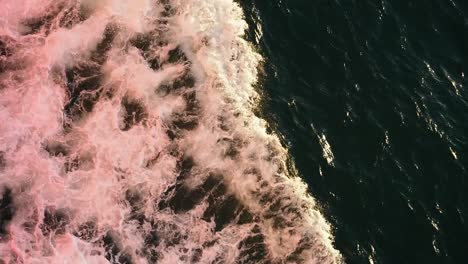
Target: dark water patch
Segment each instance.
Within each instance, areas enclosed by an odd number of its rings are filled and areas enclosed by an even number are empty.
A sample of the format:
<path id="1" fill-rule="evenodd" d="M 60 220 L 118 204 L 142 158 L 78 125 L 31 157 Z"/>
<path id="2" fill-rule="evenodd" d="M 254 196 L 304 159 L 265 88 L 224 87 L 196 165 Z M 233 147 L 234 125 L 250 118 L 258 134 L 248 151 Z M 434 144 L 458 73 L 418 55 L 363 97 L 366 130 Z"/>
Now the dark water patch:
<path id="1" fill-rule="evenodd" d="M 166 134 L 171 141 L 172 141 L 176 140 L 179 136 L 177 130 L 176 132 L 175 128 L 170 128 L 166 129 Z"/>
<path id="2" fill-rule="evenodd" d="M 229 224 L 234 223 L 234 221 L 242 210 L 243 210 L 243 206 L 239 200 L 233 195 L 228 193 L 225 184 L 221 182 L 220 184 L 216 185 L 210 193 L 206 200 L 208 206 L 205 210 L 202 218 L 206 221 L 211 221 L 213 218 L 215 225 L 215 230 L 216 232 L 220 231 L 225 228 Z"/>
<path id="3" fill-rule="evenodd" d="M 175 193 L 182 188 L 182 192 L 184 189 L 183 184 L 185 179 L 190 176 L 190 173 L 194 165 L 193 159 L 190 157 L 183 157 L 177 164 L 177 170 L 179 171 L 179 175 L 176 179 L 175 183 L 167 188 L 163 194 L 162 197 L 159 202 L 158 205 L 159 210 L 163 210 L 164 208 L 168 208 L 170 205 L 171 197 L 176 194 Z"/>
<path id="4" fill-rule="evenodd" d="M 223 229 L 227 225 L 233 222 L 233 221 L 239 213 L 242 208 L 242 206 L 238 199 L 233 195 L 226 197 L 222 202 L 217 205 L 218 207 L 211 211 L 210 208 L 205 211 L 204 216 L 205 219 L 212 216 L 214 214 L 215 227 L 215 231 L 219 231 Z"/>
<path id="5" fill-rule="evenodd" d="M 71 68 L 66 68 L 65 73 L 66 85 L 68 89 L 69 96 L 69 100 L 64 109 L 65 112 L 72 120 L 79 119 L 87 112 L 91 112 L 101 95 L 100 84 L 102 79 L 101 66 L 106 60 L 106 55 L 112 46 L 112 43 L 117 33 L 118 26 L 112 23 L 106 26 L 103 39 L 92 53 L 89 62 L 79 64 Z"/>
<path id="6" fill-rule="evenodd" d="M 313 248 L 313 238 L 307 237 L 305 237 L 300 240 L 295 250 L 288 256 L 286 260 L 289 262 L 294 263 L 305 263 L 305 261 L 301 255 L 303 251 Z M 322 262 L 326 262 L 326 258 L 318 261 L 319 263 Z"/>
<path id="7" fill-rule="evenodd" d="M 270 195 L 265 195 L 261 196 L 260 201 L 268 208 L 262 216 L 266 219 L 272 219 L 272 228 L 281 230 L 290 227 L 294 226 L 294 222 L 302 218 L 301 210 L 299 207 L 295 207 L 291 205 L 288 197 L 284 197 L 281 189 L 277 189 Z"/>
<path id="8" fill-rule="evenodd" d="M 132 209 L 132 211 L 137 211 L 143 207 L 144 203 L 143 197 L 142 196 L 137 190 L 133 189 L 128 189 L 125 193 L 125 198 L 128 203 Z"/>
<path id="9" fill-rule="evenodd" d="M 155 222 L 152 226 L 153 230 L 157 230 L 158 235 L 159 233 L 160 243 L 162 244 L 166 247 L 170 248 L 181 244 L 182 242 L 187 240 L 188 236 L 186 233 L 181 232 L 181 231 L 177 226 L 176 224 L 168 222 L 158 221 L 159 222 Z"/>
<path id="10" fill-rule="evenodd" d="M 199 121 L 199 117 L 196 115 L 181 114 L 177 114 L 175 115 L 174 115 L 172 119 L 173 119 L 172 123 L 174 127 L 178 130 L 185 130 L 190 131 L 195 129 L 198 125 Z"/>
<path id="11" fill-rule="evenodd" d="M 217 140 L 217 143 L 221 144 L 224 148 L 224 156 L 232 159 L 236 159 L 238 156 L 240 152 L 240 150 L 242 146 L 242 140 L 237 138 L 229 138 L 225 137 Z"/>
<path id="12" fill-rule="evenodd" d="M 9 43 L 11 42 L 4 36 L 0 36 L 0 57 L 7 57 L 12 55 L 12 50 Z"/>
<path id="13" fill-rule="evenodd" d="M 90 12 L 86 10 L 77 3 L 77 4 L 73 5 L 69 7 L 65 10 L 63 11 L 59 20 L 59 26 L 63 28 L 71 29 L 74 26 L 84 21 L 89 18 L 90 14 Z"/>
<path id="14" fill-rule="evenodd" d="M 99 87 L 99 83 L 101 74 L 100 69 L 100 65 L 94 63 L 87 65 L 79 65 L 72 68 L 66 70 L 65 74 L 67 82 L 68 89 L 73 93 L 78 93 L 82 91 L 94 91 Z"/>
<path id="15" fill-rule="evenodd" d="M 56 65 L 51 67 L 49 71 L 49 76 L 55 84 L 60 85 L 64 85 L 62 84 L 66 83 L 66 74 L 63 73 L 65 72 L 63 67 Z"/>
<path id="16" fill-rule="evenodd" d="M 183 96 L 184 100 L 186 105 L 185 112 L 192 114 L 198 114 L 201 108 L 200 102 L 198 101 L 196 91 L 192 90 L 187 90 L 189 91 L 184 92 L 182 96 Z"/>
<path id="17" fill-rule="evenodd" d="M 217 205 L 223 201 L 224 196 L 227 192 L 226 184 L 222 183 L 218 185 L 214 189 L 210 194 L 207 201 L 208 201 L 209 205 L 206 210 L 206 213 L 207 217 L 205 217 L 205 220 L 209 220 L 210 216 L 214 215 L 215 210 L 216 211 Z"/>
<path id="18" fill-rule="evenodd" d="M 271 162 L 274 161 L 279 162 L 277 161 L 281 161 L 281 155 L 277 147 L 275 147 L 272 143 L 268 143 L 266 146 L 267 150 L 267 154 L 263 156 L 264 160 Z"/>
<path id="19" fill-rule="evenodd" d="M 196 82 L 195 78 L 191 72 L 191 70 L 186 70 L 184 73 L 172 80 L 167 80 L 161 83 L 159 87 L 157 88 L 156 93 L 162 97 L 166 96 L 170 93 L 178 91 L 184 88 L 186 89 L 194 87 Z M 184 97 L 189 107 L 193 105 L 193 104 L 197 102 L 196 95 L 195 91 L 188 91 L 184 93 Z"/>
<path id="20" fill-rule="evenodd" d="M 212 247 L 217 243 L 219 239 L 218 238 L 208 241 L 204 242 L 202 246 L 203 246 L 204 249 L 207 249 Z"/>
<path id="21" fill-rule="evenodd" d="M 173 89 L 172 88 L 172 84 L 170 82 L 164 81 L 166 82 L 161 83 L 157 89 L 156 90 L 156 94 L 160 96 L 160 97 L 164 97 L 168 95 Z"/>
<path id="22" fill-rule="evenodd" d="M 7 162 L 5 157 L 5 153 L 4 151 L 0 151 L 0 172 L 4 170 L 6 168 Z"/>
<path id="23" fill-rule="evenodd" d="M 44 236 L 53 235 L 60 235 L 64 234 L 67 230 L 67 225 L 71 222 L 70 213 L 67 209 L 60 208 L 62 209 L 57 209 L 54 207 L 49 206 L 44 210 L 44 214 L 42 223 L 40 227 Z"/>
<path id="24" fill-rule="evenodd" d="M 290 218 L 296 218 L 300 219 L 301 213 L 301 208 L 285 205 L 281 205 L 283 199 L 288 199 L 287 195 L 286 197 L 281 191 L 274 190 L 276 191 L 265 191 L 255 192 L 258 198 L 261 205 L 268 209 L 262 216 L 263 218 L 268 219 L 273 219 L 273 228 L 281 228 L 287 225 L 291 225 L 291 223 L 286 221 L 283 215 L 286 215 Z M 260 181 L 260 185 L 263 190 L 271 190 L 272 188 L 268 183 L 264 181 Z M 294 219 L 290 220 L 294 222 Z"/>
<path id="25" fill-rule="evenodd" d="M 8 64 L 7 60 L 4 56 L 0 56 L 0 74 L 1 74 L 7 71 L 8 69 Z M 0 82 L 0 90 L 4 89 L 7 86 L 4 83 Z"/>
<path id="26" fill-rule="evenodd" d="M 182 184 L 178 184 L 180 185 L 176 185 L 170 198 L 167 204 L 175 213 L 179 213 L 187 211 L 192 209 L 203 199 L 203 194 L 198 192 L 192 192 L 189 188 Z M 165 207 L 165 205 L 162 206 Z"/>
<path id="27" fill-rule="evenodd" d="M 80 119 L 86 112 L 90 113 L 93 109 L 100 96 L 100 91 L 97 90 L 100 86 L 100 82 L 102 77 L 100 71 L 100 65 L 94 64 L 88 65 L 79 65 L 70 69 L 66 69 L 65 75 L 66 77 L 69 99 L 68 103 L 64 107 L 65 114 L 73 120 Z"/>
<path id="28" fill-rule="evenodd" d="M 26 35 L 36 34 L 42 31 L 47 36 L 51 32 L 54 20 L 60 13 L 64 7 L 63 3 L 58 5 L 51 4 L 50 8 L 46 9 L 47 13 L 42 16 L 25 19 L 22 23 L 26 28 L 28 30 L 23 34 Z"/>
<path id="29" fill-rule="evenodd" d="M 27 220 L 23 222 L 21 226 L 23 227 L 25 231 L 30 233 L 33 234 L 35 233 L 39 222 L 39 218 L 38 209 L 36 208 L 34 208 L 31 214 L 27 219 Z"/>
<path id="30" fill-rule="evenodd" d="M 265 237 L 261 232 L 259 227 L 255 226 L 248 237 L 243 240 L 238 244 L 238 248 L 240 251 L 239 255 L 235 263 L 243 264 L 252 263 L 270 263 L 268 259 L 268 251 L 265 244 Z"/>
<path id="31" fill-rule="evenodd" d="M 171 17 L 175 15 L 176 13 L 176 9 L 171 5 L 170 0 L 161 0 L 160 3 L 162 4 L 163 8 L 163 9 L 161 12 L 161 17 L 162 19 L 166 19 Z"/>
<path id="32" fill-rule="evenodd" d="M 176 9 L 168 5 L 166 5 L 165 4 L 164 9 L 161 13 L 161 18 L 166 19 L 171 17 L 176 14 Z M 166 21 L 162 20 L 161 23 L 161 24 L 165 24 L 164 22 Z"/>
<path id="33" fill-rule="evenodd" d="M 7 229 L 8 225 L 14 217 L 15 211 L 13 196 L 12 190 L 11 189 L 7 187 L 3 187 L 2 194 L 0 201 L 0 240 L 3 240 L 8 234 Z"/>
<path id="34" fill-rule="evenodd" d="M 105 250 L 105 258 L 112 264 L 133 264 L 132 258 L 130 254 L 125 250 L 124 250 L 119 237 L 117 233 L 112 231 L 108 231 L 102 239 L 101 243 Z"/>
<path id="35" fill-rule="evenodd" d="M 182 154 L 180 149 L 177 143 L 172 142 L 166 149 L 167 153 L 171 156 L 175 158 L 177 158 L 177 160 L 180 160 L 180 157 L 184 154 Z"/>
<path id="36" fill-rule="evenodd" d="M 45 151 L 49 153 L 49 155 L 55 157 L 66 156 L 69 154 L 69 150 L 67 146 L 59 142 L 46 142 L 43 147 Z"/>
<path id="37" fill-rule="evenodd" d="M 164 193 L 158 205 L 159 209 L 170 208 L 176 213 L 183 212 L 193 209 L 194 206 L 200 202 L 204 195 L 204 194 L 197 191 L 191 189 L 185 185 L 185 180 L 192 176 L 192 169 L 194 168 L 195 164 L 192 157 L 183 157 L 177 164 L 177 169 L 179 172 L 179 174 L 174 185 L 170 186 Z"/>
<path id="38" fill-rule="evenodd" d="M 260 192 L 259 195 L 259 201 L 263 206 L 267 206 L 269 204 L 273 201 L 275 200 L 274 194 L 273 194 L 269 192 Z M 265 185 L 264 187 L 269 187 L 269 185 Z"/>
<path id="39" fill-rule="evenodd" d="M 159 160 L 161 156 L 161 152 L 159 152 L 157 153 L 149 159 L 146 161 L 145 168 L 150 168 L 154 166 Z"/>
<path id="40" fill-rule="evenodd" d="M 85 114 L 90 113 L 93 111 L 94 107 L 99 99 L 100 98 L 98 94 L 90 93 L 82 93 L 74 100 L 73 104 L 69 103 L 65 106 L 64 111 L 65 109 L 66 116 L 70 118 L 70 120 L 75 121 L 81 119 Z"/>
<path id="41" fill-rule="evenodd" d="M 65 74 L 69 96 L 69 100 L 64 109 L 67 116 L 69 116 L 72 121 L 79 119 L 87 113 L 92 112 L 96 103 L 101 98 L 102 89 L 99 89 L 102 80 L 101 65 L 106 61 L 108 51 L 112 48 L 112 44 L 119 30 L 119 26 L 114 23 L 109 23 L 104 30 L 103 39 L 98 44 L 91 54 L 90 60 L 65 70 Z M 111 91 L 106 91 L 106 97 L 112 96 Z"/>
<path id="42" fill-rule="evenodd" d="M 120 130 L 126 131 L 130 130 L 134 126 L 142 123 L 144 124 L 148 117 L 148 113 L 147 113 L 146 109 L 141 101 L 134 99 L 128 96 L 124 96 L 121 102 L 122 108 L 124 110 L 123 119 L 123 126 Z"/>
<path id="43" fill-rule="evenodd" d="M 0 36 L 0 74 L 9 70 L 12 69 L 16 68 L 16 66 L 11 65 L 11 61 L 9 61 L 9 59 L 14 53 L 14 45 L 15 41 L 9 37 L 7 36 Z"/>
<path id="44" fill-rule="evenodd" d="M 253 215 L 246 209 L 243 209 L 239 214 L 237 224 L 240 225 L 247 224 L 253 222 L 255 220 Z"/>
<path id="45" fill-rule="evenodd" d="M 179 182 L 186 179 L 191 176 L 192 169 L 196 166 L 195 162 L 191 156 L 183 156 L 183 157 L 177 164 L 177 169 L 179 172 L 179 176 L 177 177 L 177 181 L 179 181 Z"/>
<path id="46" fill-rule="evenodd" d="M 47 15 L 47 16 L 36 18 L 31 18 L 22 23 L 29 29 L 25 35 L 33 34 L 37 34 L 43 27 L 50 27 L 51 24 L 54 17 L 53 15 Z M 48 30 L 45 31 L 46 35 L 48 34 Z"/>
<path id="47" fill-rule="evenodd" d="M 209 264 L 222 264 L 227 262 L 226 259 L 225 253 L 224 252 L 222 253 L 217 253 L 215 259 Z"/>
<path id="48" fill-rule="evenodd" d="M 249 175 L 249 177 L 255 177 L 257 181 L 260 181 L 262 179 L 262 175 L 260 170 L 257 167 L 253 166 L 252 167 L 246 168 L 243 172 L 244 175 Z M 266 195 L 271 195 L 268 193 L 266 193 Z"/>
<path id="49" fill-rule="evenodd" d="M 130 44 L 138 49 L 140 53 L 148 64 L 151 69 L 156 71 L 161 69 L 161 68 L 165 62 L 161 58 L 160 51 L 169 44 L 166 38 L 163 34 L 161 30 L 157 30 L 155 31 L 151 31 L 147 33 L 143 34 L 139 34 L 135 36 L 131 41 L 130 39 Z"/>
<path id="50" fill-rule="evenodd" d="M 159 53 L 153 51 L 155 48 L 164 46 L 164 41 L 163 43 L 162 38 L 158 32 L 150 32 L 148 33 L 140 33 L 138 34 L 130 40 L 130 45 L 131 45 L 138 49 L 140 53 L 145 60 L 148 64 L 151 69 L 156 70 L 160 70 L 161 66 L 159 55 Z"/>
<path id="51" fill-rule="evenodd" d="M 204 182 L 201 187 L 201 188 L 203 191 L 203 192 L 207 193 L 214 189 L 217 186 L 223 184 L 222 181 L 222 175 L 210 174 Z"/>
<path id="52" fill-rule="evenodd" d="M 91 55 L 91 60 L 95 61 L 96 63 L 100 65 L 104 63 L 107 57 L 106 55 L 112 47 L 113 42 L 119 31 L 119 25 L 115 23 L 109 23 L 106 27 L 103 34 L 103 39 L 100 41 Z"/>
<path id="53" fill-rule="evenodd" d="M 218 127 L 224 131 L 229 131 L 230 129 L 230 127 L 226 117 L 223 115 L 219 115 L 217 118 L 218 123 Z"/>
<path id="54" fill-rule="evenodd" d="M 66 173 L 72 172 L 79 169 L 80 165 L 81 165 L 81 161 L 80 161 L 79 157 L 72 157 L 68 159 L 67 159 L 64 164 L 64 169 Z"/>
<path id="55" fill-rule="evenodd" d="M 27 77 L 26 69 L 29 65 L 27 61 L 22 58 L 17 58 L 13 56 L 8 57 L 4 56 L 0 56 L 0 74 L 7 72 L 10 72 L 9 78 L 0 78 L 0 89 L 4 89 L 13 85 L 11 84 L 19 85 L 23 85 Z"/>
<path id="56" fill-rule="evenodd" d="M 141 188 L 136 187 L 132 189 L 128 189 L 125 194 L 125 198 L 131 209 L 130 213 L 128 216 L 128 220 L 135 221 L 136 221 L 141 225 L 145 222 L 146 218 L 146 217 L 143 211 L 142 211 L 144 207 L 146 202 L 143 196 L 142 197 L 142 192 L 144 195 L 144 193 L 141 189 Z"/>
<path id="57" fill-rule="evenodd" d="M 75 232 L 73 232 L 73 235 L 83 240 L 88 242 L 92 242 L 93 240 L 97 239 L 98 229 L 97 231 L 97 226 L 95 221 L 87 221 L 79 226 Z"/>
<path id="58" fill-rule="evenodd" d="M 273 217 L 273 223 L 272 225 L 273 229 L 280 230 L 284 229 L 284 228 L 288 227 L 288 223 L 286 219 L 282 216 L 277 216 Z M 293 225 L 289 224 L 289 228 L 290 227 Z"/>
<path id="59" fill-rule="evenodd" d="M 73 9 L 66 10 L 64 15 L 60 18 L 59 25 L 60 27 L 70 29 L 79 22 L 79 17 L 76 13 L 75 9 L 71 8 Z"/>
<path id="60" fill-rule="evenodd" d="M 162 64 L 161 63 L 160 54 L 156 51 L 165 47 L 169 44 L 167 40 L 160 30 L 155 30 L 145 33 L 139 33 L 134 36 L 129 42 L 132 46 L 138 49 L 140 53 L 143 57 L 148 63 L 153 70 L 157 70 L 161 68 Z"/>
<path id="61" fill-rule="evenodd" d="M 153 43 L 153 39 L 157 36 L 152 35 L 149 33 L 144 34 L 142 33 L 138 33 L 137 35 L 130 40 L 130 44 L 136 48 L 141 51 L 142 55 L 146 56 L 150 50 L 151 47 Z"/>
<path id="62" fill-rule="evenodd" d="M 184 111 L 180 113 L 175 113 L 172 117 L 172 123 L 170 124 L 170 128 L 168 136 L 173 139 L 177 138 L 183 135 L 183 131 L 189 131 L 193 130 L 197 128 L 199 124 L 199 116 L 201 107 L 199 102 L 196 98 L 196 94 L 195 91 L 187 91 L 182 95 L 186 103 L 186 107 Z"/>
<path id="63" fill-rule="evenodd" d="M 188 211 L 192 209 L 202 201 L 217 185 L 222 184 L 220 178 L 214 175 L 210 175 L 201 186 L 195 187 L 196 188 L 186 186 L 185 184 L 176 184 L 173 193 L 168 202 L 168 206 L 176 213 L 184 212 Z"/>
<path id="64" fill-rule="evenodd" d="M 154 57 L 147 60 L 147 61 L 149 65 L 152 70 L 159 70 L 162 66 L 162 64 L 159 58 L 158 57 Z"/>
<path id="65" fill-rule="evenodd" d="M 172 64 L 177 63 L 189 63 L 189 61 L 185 53 L 180 46 L 177 46 L 177 47 L 169 51 L 168 54 L 167 62 Z"/>
<path id="66" fill-rule="evenodd" d="M 101 93 L 102 91 L 101 95 L 104 100 L 109 100 L 113 99 L 116 94 L 116 92 L 117 88 L 113 86 L 105 86 L 107 87 L 102 87 L 103 91 L 102 89 Z"/>
<path id="67" fill-rule="evenodd" d="M 86 20 L 93 15 L 93 14 L 95 10 L 94 10 L 87 5 L 81 3 L 77 3 L 77 7 L 79 11 L 79 16 L 81 21 L 85 21 Z"/>
<path id="68" fill-rule="evenodd" d="M 144 242 L 143 253 L 149 263 L 157 263 L 157 262 L 161 257 L 161 253 L 156 248 L 159 246 L 160 242 L 160 238 L 156 230 L 152 229 L 149 233 L 145 235 L 144 240 Z"/>
<path id="69" fill-rule="evenodd" d="M 203 249 L 199 248 L 197 248 L 192 250 L 192 254 L 190 259 L 190 263 L 198 263 L 200 260 L 203 254 Z"/>

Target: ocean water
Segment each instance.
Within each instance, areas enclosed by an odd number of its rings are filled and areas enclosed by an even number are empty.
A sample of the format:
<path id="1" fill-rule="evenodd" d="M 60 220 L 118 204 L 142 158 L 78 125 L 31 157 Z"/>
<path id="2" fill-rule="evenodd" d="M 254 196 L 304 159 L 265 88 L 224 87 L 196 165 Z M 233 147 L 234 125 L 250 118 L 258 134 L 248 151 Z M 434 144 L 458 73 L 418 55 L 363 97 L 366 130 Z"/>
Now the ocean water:
<path id="1" fill-rule="evenodd" d="M 299 171 L 332 227 L 336 248 L 340 251 L 346 263 L 466 263 L 468 248 L 468 200 L 467 178 L 468 155 L 468 3 L 461 0 L 364 0 L 360 1 L 348 0 L 319 1 L 289 0 L 254 1 L 241 0 L 249 26 L 247 37 L 265 59 L 258 87 L 262 95 L 262 103 L 257 112 L 269 122 L 269 129 L 278 132 L 282 143 L 288 150 Z"/>
<path id="2" fill-rule="evenodd" d="M 242 264 L 259 263 L 465 263 L 468 250 L 466 170 L 468 143 L 468 107 L 466 85 L 468 20 L 465 16 L 468 6 L 460 0 L 393 1 L 215 0 L 0 0 L 0 263 L 72 263 L 163 263 Z"/>

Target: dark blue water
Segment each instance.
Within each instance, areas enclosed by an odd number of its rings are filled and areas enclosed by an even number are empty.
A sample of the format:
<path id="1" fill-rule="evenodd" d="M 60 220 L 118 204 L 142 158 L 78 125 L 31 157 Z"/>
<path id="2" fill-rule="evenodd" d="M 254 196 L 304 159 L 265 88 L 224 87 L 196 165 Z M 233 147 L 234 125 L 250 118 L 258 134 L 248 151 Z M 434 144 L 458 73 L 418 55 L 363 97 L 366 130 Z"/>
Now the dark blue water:
<path id="1" fill-rule="evenodd" d="M 334 228 L 335 247 L 341 251 L 347 263 L 468 263 L 468 190 L 466 181 L 468 162 L 468 2 L 461 0 L 269 0 L 241 0 L 250 28 L 246 34 L 265 58 L 264 72 L 258 85 L 264 99 L 259 113 L 269 121 L 272 130 L 278 131 L 314 197 L 320 202 L 323 212 Z"/>

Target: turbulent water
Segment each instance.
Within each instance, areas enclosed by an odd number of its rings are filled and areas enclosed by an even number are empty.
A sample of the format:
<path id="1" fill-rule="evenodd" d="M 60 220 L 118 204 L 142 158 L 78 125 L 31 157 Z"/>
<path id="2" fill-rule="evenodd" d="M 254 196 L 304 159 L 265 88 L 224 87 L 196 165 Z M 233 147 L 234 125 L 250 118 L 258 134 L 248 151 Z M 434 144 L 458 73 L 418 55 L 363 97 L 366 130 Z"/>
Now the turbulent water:
<path id="1" fill-rule="evenodd" d="M 330 228 L 289 161 L 287 153 L 275 135 L 267 132 L 264 121 L 253 114 L 259 98 L 254 88 L 262 59 L 242 37 L 247 26 L 240 7 L 232 0 L 99 0 L 0 0 L 0 19 L 0 263 L 339 263 L 341 256 L 333 247 Z"/>

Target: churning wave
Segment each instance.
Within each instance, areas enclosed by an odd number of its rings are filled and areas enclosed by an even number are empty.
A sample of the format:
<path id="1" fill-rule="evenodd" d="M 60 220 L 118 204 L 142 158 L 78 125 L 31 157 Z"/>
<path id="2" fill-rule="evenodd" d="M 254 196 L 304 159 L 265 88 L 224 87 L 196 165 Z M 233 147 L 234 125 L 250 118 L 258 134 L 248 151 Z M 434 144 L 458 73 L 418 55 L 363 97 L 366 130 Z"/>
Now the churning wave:
<path id="1" fill-rule="evenodd" d="M 263 121 L 252 113 L 258 97 L 253 87 L 261 58 L 242 37 L 246 27 L 240 7 L 231 0 L 2 0 L 0 13 L 0 263 L 339 263 L 341 255 L 333 248 L 329 225 L 318 211 L 304 184 L 294 173 L 293 166 L 286 163 L 287 154 L 275 135 L 267 134 Z"/>

